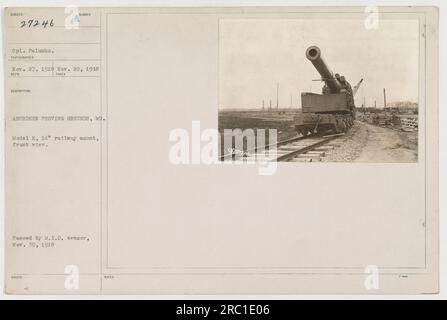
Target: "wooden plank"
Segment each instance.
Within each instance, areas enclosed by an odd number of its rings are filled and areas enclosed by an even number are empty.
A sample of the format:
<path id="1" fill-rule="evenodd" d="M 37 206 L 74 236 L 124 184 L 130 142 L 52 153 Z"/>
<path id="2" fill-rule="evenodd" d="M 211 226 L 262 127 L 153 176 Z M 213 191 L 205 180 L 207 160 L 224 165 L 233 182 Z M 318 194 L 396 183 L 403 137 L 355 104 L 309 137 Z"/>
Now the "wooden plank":
<path id="1" fill-rule="evenodd" d="M 335 147 L 330 145 L 325 145 L 327 146 L 323 146 L 315 148 L 314 150 L 319 151 L 327 151 L 335 149 Z"/>
<path id="2" fill-rule="evenodd" d="M 281 147 L 277 150 L 292 151 L 299 150 L 301 147 Z"/>
<path id="3" fill-rule="evenodd" d="M 287 161 L 288 162 L 312 162 L 312 159 L 310 158 L 294 158 Z"/>
<path id="4" fill-rule="evenodd" d="M 296 156 L 299 158 L 305 158 L 316 159 L 320 159 L 322 158 L 318 155 L 308 154 L 303 154 Z"/>
<path id="5" fill-rule="evenodd" d="M 317 151 L 313 150 L 315 151 L 308 151 L 307 154 L 313 154 L 321 156 L 325 156 L 325 152 L 323 151 Z"/>

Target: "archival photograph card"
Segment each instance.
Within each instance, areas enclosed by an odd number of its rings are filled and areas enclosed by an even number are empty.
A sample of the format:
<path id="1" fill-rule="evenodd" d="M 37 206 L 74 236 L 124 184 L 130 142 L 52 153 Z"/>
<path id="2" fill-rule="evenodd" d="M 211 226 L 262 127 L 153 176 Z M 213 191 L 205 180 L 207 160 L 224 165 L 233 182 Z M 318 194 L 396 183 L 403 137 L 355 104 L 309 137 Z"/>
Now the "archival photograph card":
<path id="1" fill-rule="evenodd" d="M 438 10 L 434 7 L 355 7 L 89 8 L 73 7 L 13 7 L 4 9 L 5 149 L 5 293 L 10 294 L 424 294 L 438 293 Z"/>

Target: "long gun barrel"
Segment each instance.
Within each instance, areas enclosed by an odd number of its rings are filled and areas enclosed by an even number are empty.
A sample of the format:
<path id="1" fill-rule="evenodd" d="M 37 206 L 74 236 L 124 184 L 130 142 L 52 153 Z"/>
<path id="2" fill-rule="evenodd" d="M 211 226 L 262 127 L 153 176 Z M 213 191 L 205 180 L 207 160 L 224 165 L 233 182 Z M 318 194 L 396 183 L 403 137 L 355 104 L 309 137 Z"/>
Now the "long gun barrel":
<path id="1" fill-rule="evenodd" d="M 321 51 L 319 47 L 315 46 L 310 46 L 306 51 L 306 56 L 308 60 L 312 63 L 319 73 L 322 79 L 330 89 L 332 93 L 339 93 L 342 87 L 340 83 L 334 76 L 334 75 L 325 62 L 321 56 Z"/>

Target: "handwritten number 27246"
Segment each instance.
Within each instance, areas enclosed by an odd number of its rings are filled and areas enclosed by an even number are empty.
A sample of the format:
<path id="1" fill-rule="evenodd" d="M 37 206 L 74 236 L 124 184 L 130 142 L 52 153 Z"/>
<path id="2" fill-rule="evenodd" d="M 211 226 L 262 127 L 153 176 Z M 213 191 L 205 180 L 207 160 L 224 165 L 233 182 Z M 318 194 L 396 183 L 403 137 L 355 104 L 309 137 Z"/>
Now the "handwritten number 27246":
<path id="1" fill-rule="evenodd" d="M 28 19 L 30 20 L 25 20 L 20 22 L 20 28 L 29 28 L 40 27 L 38 26 L 45 28 L 54 26 L 54 22 L 53 19 L 47 20 L 42 20 L 32 19 Z"/>

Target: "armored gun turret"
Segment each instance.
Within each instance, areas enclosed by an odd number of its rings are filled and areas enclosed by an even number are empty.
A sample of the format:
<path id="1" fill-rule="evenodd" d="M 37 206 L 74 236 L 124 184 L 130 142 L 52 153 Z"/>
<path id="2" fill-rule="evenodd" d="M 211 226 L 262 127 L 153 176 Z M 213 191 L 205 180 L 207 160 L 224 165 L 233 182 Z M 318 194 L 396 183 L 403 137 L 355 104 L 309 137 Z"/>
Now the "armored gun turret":
<path id="1" fill-rule="evenodd" d="M 303 135 L 330 132 L 336 133 L 345 132 L 354 124 L 355 112 L 354 96 L 361 84 L 363 79 L 353 88 L 345 79 L 332 72 L 324 60 L 320 48 L 316 46 L 310 46 L 305 53 L 306 57 L 313 65 L 321 77 L 320 81 L 324 81 L 323 94 L 319 94 L 307 92 L 301 93 L 302 111 L 295 119 L 295 127 L 297 131 Z"/>

